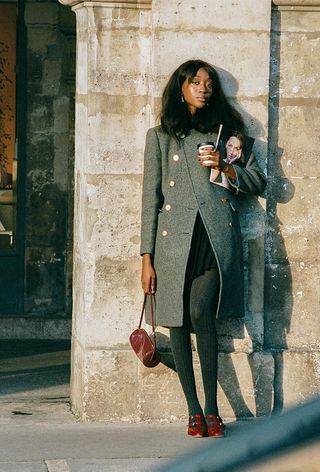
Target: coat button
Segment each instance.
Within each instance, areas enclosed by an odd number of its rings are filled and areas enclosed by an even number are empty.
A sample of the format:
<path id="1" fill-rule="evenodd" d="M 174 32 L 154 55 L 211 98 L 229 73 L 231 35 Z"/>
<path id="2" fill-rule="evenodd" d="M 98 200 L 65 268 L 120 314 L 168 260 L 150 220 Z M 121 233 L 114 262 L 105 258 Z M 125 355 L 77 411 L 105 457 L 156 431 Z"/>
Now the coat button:
<path id="1" fill-rule="evenodd" d="M 166 210 L 169 211 L 171 210 L 171 205 L 169 204 L 168 203 L 165 207 Z"/>
<path id="2" fill-rule="evenodd" d="M 173 159 L 176 163 L 179 159 L 179 155 L 175 155 L 177 154 L 173 155 Z"/>
<path id="3" fill-rule="evenodd" d="M 172 180 L 169 182 L 169 186 L 171 187 L 174 187 L 176 183 L 174 180 Z"/>
<path id="4" fill-rule="evenodd" d="M 228 202 L 228 198 L 224 197 L 225 198 L 221 198 L 221 202 L 223 203 L 227 203 Z"/>
<path id="5" fill-rule="evenodd" d="M 229 227 L 232 227 L 233 226 L 232 222 L 229 222 Z"/>
<path id="6" fill-rule="evenodd" d="M 167 236 L 168 234 L 169 233 L 165 230 L 163 230 L 161 234 L 163 235 L 161 236 Z"/>

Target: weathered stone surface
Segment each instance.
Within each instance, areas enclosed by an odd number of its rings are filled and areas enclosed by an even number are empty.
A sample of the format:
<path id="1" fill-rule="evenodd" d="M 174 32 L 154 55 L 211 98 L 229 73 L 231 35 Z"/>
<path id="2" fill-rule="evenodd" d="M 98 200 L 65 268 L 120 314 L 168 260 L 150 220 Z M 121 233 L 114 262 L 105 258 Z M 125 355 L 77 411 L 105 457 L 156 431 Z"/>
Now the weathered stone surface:
<path id="1" fill-rule="evenodd" d="M 272 2 L 276 5 L 281 8 L 281 7 L 286 8 L 291 11 L 299 11 L 303 10 L 310 11 L 316 11 L 316 8 L 320 6 L 319 0 L 275 0 Z M 312 9 L 314 8 L 315 10 Z"/>
<path id="2" fill-rule="evenodd" d="M 84 419 L 164 419 L 186 415 L 185 404 L 176 374 L 162 365 L 150 371 L 142 367 L 128 349 L 128 335 L 138 319 L 141 304 L 140 263 L 138 259 L 142 156 L 146 130 L 156 115 L 162 87 L 172 69 L 186 59 L 199 55 L 199 47 L 204 58 L 224 68 L 221 72 L 223 84 L 229 97 L 241 96 L 241 104 L 236 105 L 241 111 L 249 103 L 245 118 L 252 135 L 260 138 L 256 145 L 259 162 L 266 163 L 266 142 L 269 30 L 269 20 L 262 16 L 270 13 L 270 2 L 260 2 L 255 27 L 247 17 L 247 5 L 232 5 L 235 10 L 229 31 L 218 25 L 227 12 L 225 3 L 219 2 L 206 19 L 208 26 L 202 23 L 205 7 L 194 7 L 192 0 L 165 8 L 158 2 L 153 2 L 153 48 L 151 61 L 151 13 L 142 10 L 102 8 L 77 6 L 78 50 L 77 118 L 75 218 L 74 312 L 75 316 L 73 332 L 77 364 L 85 373 L 78 376 L 76 368 L 73 373 L 73 406 Z M 264 203 L 255 199 L 243 203 L 241 221 L 246 249 L 245 254 L 251 287 L 246 286 L 248 312 L 244 321 L 219 323 L 221 370 L 228 372 L 222 381 L 226 394 L 223 401 L 228 414 L 250 416 L 251 410 L 259 414 L 270 411 L 270 388 L 258 386 L 258 372 L 263 371 L 264 381 L 273 375 L 273 358 L 255 351 L 263 347 L 263 257 L 265 214 Z M 262 52 L 259 56 L 243 54 L 247 60 L 238 67 L 238 56 L 252 44 Z M 231 387 L 238 374 L 240 360 L 247 363 L 247 369 L 242 368 L 241 388 L 231 394 Z M 123 389 L 123 373 L 119 367 L 125 364 L 132 367 L 124 377 L 129 384 L 127 391 Z M 259 398 L 261 391 L 267 392 L 267 401 L 257 400 L 258 406 L 252 401 L 254 388 Z M 164 347 L 167 366 L 173 363 L 167 340 Z M 231 41 L 237 48 L 231 48 L 227 62 L 225 51 Z M 172 16 L 175 9 L 187 12 L 182 16 Z M 195 355 L 198 382 L 201 391 L 198 360 Z M 120 406 L 115 406 L 113 398 L 116 389 Z M 127 405 L 128 395 L 135 399 L 132 406 Z M 243 393 L 246 381 L 253 387 Z M 211 21 L 216 15 L 218 23 Z M 238 33 L 239 23 L 242 31 Z"/>
<path id="3" fill-rule="evenodd" d="M 150 66 L 149 45 L 151 32 L 149 20 L 151 15 L 147 9 L 105 8 L 87 8 L 87 21 L 88 35 L 92 38 L 88 43 L 88 86 L 91 91 L 105 92 L 111 95 L 147 95 L 149 82 L 146 73 Z M 114 40 L 118 47 L 100 47 L 101 44 L 114 44 Z"/>
<path id="4" fill-rule="evenodd" d="M 251 97 L 263 96 L 267 94 L 268 84 L 264 71 L 268 68 L 269 40 L 269 32 L 253 33 L 242 31 L 241 35 L 234 33 L 226 32 L 218 34 L 213 30 L 205 31 L 201 29 L 195 32 L 192 24 L 192 29 L 183 32 L 179 31 L 167 31 L 155 30 L 154 41 L 157 46 L 154 50 L 155 68 L 155 96 L 161 96 L 162 90 L 168 78 L 176 67 L 184 61 L 195 57 L 199 57 L 217 66 L 221 75 L 224 89 L 229 96 L 233 96 L 236 87 L 238 96 Z M 250 48 L 261 50 L 261 55 L 244 54 L 240 67 L 238 59 L 240 54 Z M 247 70 L 256 70 L 255 74 L 251 76 L 247 75 Z M 192 40 L 195 33 L 197 34 L 197 41 Z M 228 51 L 228 62 L 226 62 L 226 51 Z M 183 45 L 188 44 L 188 49 Z M 234 45 L 235 47 L 230 47 L 230 44 Z"/>
<path id="5" fill-rule="evenodd" d="M 263 313 L 250 313 L 247 313 L 244 319 L 226 320 L 217 321 L 217 329 L 219 336 L 219 350 L 225 353 L 236 352 L 252 353 L 256 350 L 262 349 L 264 332 Z"/>
<path id="6" fill-rule="evenodd" d="M 319 295 L 315 287 L 319 287 L 319 278 L 318 261 L 313 264 L 301 265 L 298 263 L 273 265 L 267 266 L 266 273 L 266 289 L 265 296 L 266 300 L 265 309 L 265 344 L 267 348 L 284 349 L 289 348 L 295 350 L 303 349 L 309 351 L 320 350 L 320 332 L 318 308 L 319 306 Z"/>
<path id="7" fill-rule="evenodd" d="M 148 127 L 150 119 L 150 106 L 148 103 L 148 97 L 119 97 L 109 96 L 102 94 L 97 94 L 93 98 L 90 108 L 89 126 L 92 131 L 89 137 L 89 143 L 90 159 L 88 163 L 88 169 L 90 173 L 127 174 L 132 174 L 141 173 L 143 164 L 142 151 L 144 147 L 145 137 L 140 131 Z M 111 139 L 106 140 L 105 130 L 110 129 L 112 134 Z"/>
<path id="8" fill-rule="evenodd" d="M 59 10 L 61 6 L 55 1 L 35 1 L 27 0 L 25 14 L 27 45 L 27 110 L 26 183 L 27 193 L 25 213 L 27 215 L 25 229 L 25 313 L 49 318 L 54 315 L 69 317 L 71 296 L 70 271 L 66 266 L 70 259 L 72 212 L 68 207 L 73 204 L 72 197 L 72 177 L 73 169 L 69 167 L 74 145 L 70 145 L 69 137 L 73 135 L 73 103 L 72 98 L 74 77 L 69 74 L 67 83 L 65 73 L 66 67 L 73 61 L 71 44 L 74 39 L 75 22 L 64 19 L 63 29 L 60 23 Z M 38 336 L 44 336 L 42 328 Z M 65 336 L 63 327 L 60 335 Z M 26 336 L 30 335 L 26 329 Z"/>
<path id="9" fill-rule="evenodd" d="M 302 98 L 313 97 L 319 98 L 320 94 L 317 85 L 320 73 L 315 61 L 315 53 L 319 48 L 320 39 L 317 32 L 313 33 L 302 33 L 298 34 L 289 32 L 281 34 L 281 52 L 280 56 L 281 70 L 281 79 L 280 84 L 282 97 Z M 320 20 L 320 12 L 313 14 Z M 292 64 L 294 64 L 294 74 L 292 68 Z M 300 60 L 303 56 L 303 61 Z"/>
<path id="10" fill-rule="evenodd" d="M 293 100 L 291 104 L 284 100 L 280 102 L 281 106 L 279 113 L 279 132 L 278 149 L 279 157 L 273 169 L 273 175 L 285 175 L 289 178 L 295 177 L 299 178 L 314 177 L 319 177 L 320 173 L 320 166 L 317 157 L 320 141 L 318 134 L 314 132 L 313 124 L 319 122 L 320 116 L 319 108 L 316 104 L 315 100 L 298 99 Z"/>
<path id="11" fill-rule="evenodd" d="M 273 408 L 273 390 L 274 368 L 274 361 L 271 353 L 261 352 L 254 352 L 248 356 L 244 353 L 224 354 L 219 354 L 219 383 L 220 387 L 218 397 L 221 411 L 225 417 L 241 417 L 260 416 L 270 414 Z"/>
<path id="12" fill-rule="evenodd" d="M 34 2 L 29 0 L 26 4 L 25 13 L 25 17 L 27 24 L 34 25 L 38 26 L 39 24 L 44 25 L 50 25 L 50 26 L 58 24 L 58 18 L 59 4 L 55 3 L 47 1 L 48 2 Z"/>
<path id="13" fill-rule="evenodd" d="M 219 379 L 218 402 L 222 417 L 249 417 L 255 415 L 261 415 L 270 413 L 273 403 L 273 387 L 274 365 L 273 358 L 270 354 L 262 353 L 255 353 L 248 356 L 242 352 L 234 354 L 219 354 Z M 146 369 L 141 366 L 139 383 L 140 389 L 142 419 L 171 419 L 187 416 L 186 404 L 177 375 L 168 369 L 164 369 L 163 365 L 159 365 L 156 369 Z M 194 360 L 199 396 L 203 403 L 203 396 L 199 362 L 196 353 L 194 353 Z"/>
<path id="14" fill-rule="evenodd" d="M 118 259 L 122 260 L 130 257 L 136 257 L 139 252 L 140 209 L 141 191 L 141 177 L 134 175 L 127 175 L 123 177 L 116 175 L 106 175 L 104 176 L 92 176 L 88 178 L 87 191 L 86 191 L 89 209 L 96 211 L 96 219 L 92 228 L 88 227 L 87 232 L 88 242 L 95 248 L 97 257 L 105 255 L 109 258 L 114 260 Z"/>
<path id="15" fill-rule="evenodd" d="M 5 318 L 1 317 L 0 322 L 0 338 L 6 340 L 10 339 L 17 340 L 33 339 L 38 340 L 60 340 L 64 339 L 66 340 L 70 339 L 71 329 L 71 319 L 66 319 L 61 317 L 49 318 L 45 313 L 41 313 L 41 317 L 31 318 L 26 317 L 24 318 Z"/>
<path id="16" fill-rule="evenodd" d="M 288 406 L 303 402 L 315 395 L 319 395 L 320 385 L 320 351 L 313 352 L 293 351 L 286 351 L 276 354 L 275 362 L 277 373 L 275 387 L 275 399 L 276 406 L 280 407 L 283 405 Z"/>
<path id="17" fill-rule="evenodd" d="M 82 383 L 76 388 L 78 382 L 73 383 L 72 392 L 72 398 L 75 411 L 79 411 L 83 420 L 96 421 L 116 421 L 120 420 L 135 421 L 145 421 L 174 420 L 188 416 L 185 401 L 178 378 L 176 373 L 162 364 L 153 369 L 147 369 L 139 362 L 131 351 L 84 350 L 78 345 L 74 351 L 73 364 L 79 368 L 85 363 L 85 371 L 77 378 L 85 382 L 86 387 L 84 392 Z M 270 413 L 273 405 L 273 386 L 274 368 L 273 357 L 269 354 L 256 352 L 248 356 L 242 353 L 219 355 L 219 388 L 218 401 L 221 413 L 225 418 L 258 416 Z M 203 395 L 200 372 L 200 368 L 196 352 L 194 354 L 194 361 L 199 397 L 203 403 Z M 82 406 L 81 413 L 78 409 L 79 401 Z"/>
<path id="18" fill-rule="evenodd" d="M 74 411 L 79 413 L 82 420 L 91 421 L 97 421 L 101 420 L 116 421 L 123 420 L 130 421 L 139 419 L 139 401 L 137 397 L 137 371 L 138 367 L 136 359 L 131 352 L 102 350 L 83 350 L 79 345 L 76 350 L 76 358 L 72 358 L 75 364 L 82 372 L 74 378 L 75 383 L 73 384 L 71 395 Z M 78 393 L 76 386 L 80 389 Z"/>
<path id="19" fill-rule="evenodd" d="M 154 27 L 161 27 L 168 30 L 181 29 L 188 29 L 191 24 L 196 29 L 211 30 L 217 30 L 223 33 L 229 30 L 244 30 L 242 29 L 257 31 L 266 30 L 269 26 L 265 19 L 270 17 L 270 12 L 271 6 L 268 2 L 262 1 L 255 4 L 254 10 L 250 1 L 237 4 L 231 0 L 210 2 L 210 1 L 200 3 L 193 1 L 187 0 L 183 2 L 173 2 L 169 0 L 153 0 L 152 5 L 153 9 L 156 13 L 160 12 L 161 16 L 157 14 L 153 18 Z"/>
<path id="20" fill-rule="evenodd" d="M 316 50 L 318 38 L 312 27 L 314 20 L 297 35 L 299 24 L 284 16 L 285 33 L 279 38 L 279 13 L 273 13 L 272 61 L 270 87 L 270 146 L 267 148 L 268 118 L 270 15 L 271 2 L 232 4 L 219 1 L 197 5 L 191 0 L 167 4 L 167 0 L 154 0 L 152 7 L 152 21 L 148 11 L 121 8 L 77 6 L 78 30 L 78 65 L 76 191 L 76 215 L 74 333 L 73 405 L 84 420 L 168 420 L 186 416 L 186 405 L 176 374 L 162 364 L 154 369 L 145 369 L 128 349 L 127 337 L 136 321 L 141 301 L 139 277 L 140 263 L 138 256 L 142 153 L 146 128 L 155 121 L 163 86 L 169 75 L 183 60 L 199 56 L 221 67 L 221 76 L 226 92 L 243 114 L 250 133 L 257 138 L 255 149 L 261 166 L 265 168 L 268 155 L 269 186 L 264 199 L 249 198 L 241 203 L 241 223 L 243 235 L 245 264 L 246 316 L 244 320 L 219 322 L 219 402 L 224 417 L 245 417 L 268 414 L 273 410 L 273 384 L 276 388 L 275 408 L 293 401 L 282 386 L 291 369 L 298 373 L 307 366 L 313 382 L 301 388 L 300 396 L 306 397 L 318 388 L 317 358 L 320 335 L 316 315 L 319 302 L 313 283 L 317 278 L 317 205 L 314 197 L 317 190 L 317 166 L 312 164 L 317 151 L 317 141 L 312 139 L 312 124 L 318 117 L 313 98 L 318 96 L 313 78 L 312 49 Z M 166 365 L 174 366 L 166 333 L 161 329 L 160 343 Z M 194 360 L 200 396 L 203 401 L 198 358 L 195 352 Z M 292 61 L 297 75 L 289 76 Z M 305 63 L 297 66 L 297 57 L 304 57 Z M 276 369 L 273 355 L 265 349 L 275 350 Z M 301 357 L 295 357 L 295 350 L 301 350 Z M 264 255 L 267 263 L 264 275 Z M 305 72 L 310 67 L 311 77 Z M 248 50 L 260 53 L 247 54 Z M 124 389 L 123 375 L 127 383 Z"/>
<path id="21" fill-rule="evenodd" d="M 273 196 L 274 200 L 273 207 L 269 209 L 267 247 L 270 261 L 277 263 L 281 261 L 289 260 L 303 264 L 311 263 L 319 260 L 319 247 L 316 242 L 319 236 L 319 229 L 318 225 L 319 217 L 319 202 L 318 179 L 306 179 L 293 179 L 289 182 L 285 179 L 276 179 L 272 182 Z M 282 192 L 287 185 L 287 192 L 293 194 L 289 201 L 277 204 L 277 201 L 283 197 Z"/>

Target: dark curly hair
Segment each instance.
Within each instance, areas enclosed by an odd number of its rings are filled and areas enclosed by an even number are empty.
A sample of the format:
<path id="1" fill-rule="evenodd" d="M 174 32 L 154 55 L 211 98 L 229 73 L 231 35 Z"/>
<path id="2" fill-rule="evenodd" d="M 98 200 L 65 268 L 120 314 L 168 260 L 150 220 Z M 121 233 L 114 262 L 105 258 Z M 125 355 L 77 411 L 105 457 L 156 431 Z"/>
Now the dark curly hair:
<path id="1" fill-rule="evenodd" d="M 213 66 L 208 63 L 201 60 L 189 60 L 178 67 L 170 78 L 164 90 L 162 97 L 162 107 L 160 115 L 161 127 L 168 134 L 178 138 L 189 134 L 192 128 L 204 133 L 215 131 L 220 123 L 230 129 L 236 129 L 242 132 L 244 131 L 244 123 L 242 117 L 228 101 L 222 89 L 220 80 L 217 72 Z M 213 92 L 211 97 L 204 108 L 198 109 L 194 115 L 190 114 L 187 103 L 181 101 L 181 89 L 182 85 L 186 80 L 191 81 L 202 67 L 208 74 L 213 83 Z"/>

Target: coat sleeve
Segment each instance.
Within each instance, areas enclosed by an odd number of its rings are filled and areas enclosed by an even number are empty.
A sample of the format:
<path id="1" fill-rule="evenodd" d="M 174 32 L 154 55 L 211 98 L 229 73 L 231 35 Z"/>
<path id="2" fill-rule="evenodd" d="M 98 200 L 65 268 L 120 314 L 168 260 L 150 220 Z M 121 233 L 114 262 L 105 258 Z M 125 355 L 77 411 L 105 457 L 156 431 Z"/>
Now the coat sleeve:
<path id="1" fill-rule="evenodd" d="M 143 181 L 142 204 L 141 227 L 141 239 L 140 254 L 149 253 L 153 254 L 157 229 L 159 209 L 161 209 L 164 200 L 161 188 L 162 174 L 162 165 L 161 152 L 157 134 L 154 128 L 152 128 L 147 131 L 144 159 L 144 170 Z"/>
<path id="2" fill-rule="evenodd" d="M 238 178 L 235 180 L 228 178 L 229 183 L 233 189 L 237 192 L 250 193 L 257 195 L 261 195 L 265 189 L 266 183 L 266 177 L 264 173 L 259 166 L 253 153 L 251 153 L 247 162 L 245 166 L 242 167 L 236 164 L 232 164 Z"/>

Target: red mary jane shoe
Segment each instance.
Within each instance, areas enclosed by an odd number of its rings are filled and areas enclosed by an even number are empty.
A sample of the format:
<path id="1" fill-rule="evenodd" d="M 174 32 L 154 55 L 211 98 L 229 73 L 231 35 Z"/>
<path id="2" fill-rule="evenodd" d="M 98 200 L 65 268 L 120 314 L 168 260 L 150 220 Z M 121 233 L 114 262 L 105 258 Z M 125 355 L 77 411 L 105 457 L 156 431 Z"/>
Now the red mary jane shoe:
<path id="1" fill-rule="evenodd" d="M 197 415 L 193 415 L 189 416 L 189 420 L 187 434 L 194 437 L 204 437 L 208 436 L 207 425 L 203 418 L 200 414 L 195 414 Z"/>
<path id="2" fill-rule="evenodd" d="M 226 428 L 220 416 L 216 415 L 206 415 L 205 418 L 207 426 L 208 436 L 213 437 L 224 437 Z"/>

